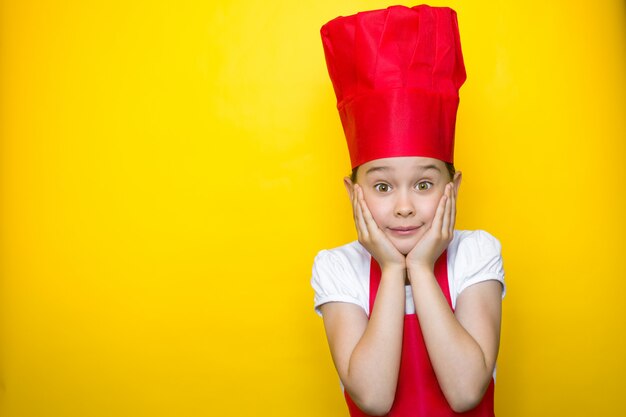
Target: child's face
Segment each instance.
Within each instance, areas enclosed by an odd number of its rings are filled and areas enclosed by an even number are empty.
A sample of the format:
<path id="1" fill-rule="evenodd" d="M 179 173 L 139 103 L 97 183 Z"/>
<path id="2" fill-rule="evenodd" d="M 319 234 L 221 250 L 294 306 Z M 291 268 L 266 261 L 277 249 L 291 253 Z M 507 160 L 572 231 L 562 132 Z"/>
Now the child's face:
<path id="1" fill-rule="evenodd" d="M 432 223 L 439 202 L 443 194 L 446 185 L 451 179 L 445 163 L 438 159 L 423 157 L 394 157 L 370 161 L 360 166 L 357 175 L 357 182 L 363 189 L 364 198 L 373 217 L 377 224 L 401 253 L 406 254 L 414 247 Z M 454 177 L 455 191 L 458 191 L 461 179 L 461 173 L 457 171 Z M 353 185 L 350 178 L 344 179 L 348 192 L 353 193 Z"/>

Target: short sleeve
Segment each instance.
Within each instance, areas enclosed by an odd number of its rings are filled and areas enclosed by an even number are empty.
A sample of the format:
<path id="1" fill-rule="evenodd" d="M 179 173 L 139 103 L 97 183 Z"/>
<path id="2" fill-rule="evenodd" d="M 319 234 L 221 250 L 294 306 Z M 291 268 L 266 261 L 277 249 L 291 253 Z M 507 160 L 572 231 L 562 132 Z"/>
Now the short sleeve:
<path id="1" fill-rule="evenodd" d="M 468 287 L 479 282 L 490 280 L 495 280 L 501 282 L 503 286 L 502 298 L 504 297 L 506 290 L 504 279 L 503 259 L 501 253 L 501 245 L 497 238 L 485 231 L 481 230 L 476 230 L 461 240 L 459 244 L 455 262 L 455 269 L 456 275 L 454 281 L 457 296 Z"/>
<path id="2" fill-rule="evenodd" d="M 343 302 L 352 303 L 360 306 L 367 312 L 367 295 L 357 276 L 357 272 L 354 267 L 345 257 L 341 255 L 328 250 L 321 250 L 315 258 L 312 270 L 311 284 L 315 292 L 314 301 L 314 305 L 316 313 L 321 316 L 320 306 L 329 302 Z"/>

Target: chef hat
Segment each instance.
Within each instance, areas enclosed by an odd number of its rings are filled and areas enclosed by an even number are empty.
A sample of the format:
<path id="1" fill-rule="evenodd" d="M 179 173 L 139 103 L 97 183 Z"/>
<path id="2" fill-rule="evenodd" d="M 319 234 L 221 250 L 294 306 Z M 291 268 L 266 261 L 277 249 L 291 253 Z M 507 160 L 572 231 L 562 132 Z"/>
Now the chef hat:
<path id="1" fill-rule="evenodd" d="M 321 33 L 327 66 L 337 99 L 337 105 L 349 149 L 352 168 L 375 159 L 400 156 L 419 156 L 430 157 L 453 163 L 455 123 L 459 99 L 458 91 L 466 78 L 455 11 L 449 8 L 420 5 L 415 7 L 393 6 L 385 9 L 362 12 L 346 17 L 340 16 L 326 23 L 321 29 Z"/>

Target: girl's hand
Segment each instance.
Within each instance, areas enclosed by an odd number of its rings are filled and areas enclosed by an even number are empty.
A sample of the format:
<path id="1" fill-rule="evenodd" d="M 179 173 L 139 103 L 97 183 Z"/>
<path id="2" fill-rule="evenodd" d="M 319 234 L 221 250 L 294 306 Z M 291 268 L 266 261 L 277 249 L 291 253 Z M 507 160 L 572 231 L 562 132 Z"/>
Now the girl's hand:
<path id="1" fill-rule="evenodd" d="M 420 268 L 433 271 L 435 262 L 452 241 L 456 214 L 456 196 L 454 193 L 453 183 L 448 183 L 438 205 L 433 221 L 430 228 L 425 233 L 413 249 L 406 255 L 406 264 L 409 269 Z"/>
<path id="2" fill-rule="evenodd" d="M 380 228 L 378 226 L 370 212 L 364 199 L 362 188 L 357 184 L 353 184 L 352 200 L 354 219 L 358 236 L 358 240 L 369 252 L 376 260 L 382 269 L 389 267 L 398 267 L 404 270 L 406 267 L 405 256 L 401 254 Z"/>

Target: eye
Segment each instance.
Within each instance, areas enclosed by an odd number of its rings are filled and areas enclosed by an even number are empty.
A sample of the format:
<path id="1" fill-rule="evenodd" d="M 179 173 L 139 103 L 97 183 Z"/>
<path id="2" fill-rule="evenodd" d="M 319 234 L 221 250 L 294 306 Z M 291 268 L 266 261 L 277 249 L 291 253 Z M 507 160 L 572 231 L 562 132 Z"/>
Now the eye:
<path id="1" fill-rule="evenodd" d="M 385 183 L 379 183 L 375 185 L 374 184 L 374 189 L 380 192 L 385 193 L 390 191 L 391 187 L 391 186 Z"/>
<path id="2" fill-rule="evenodd" d="M 427 190 L 431 188 L 433 184 L 430 182 L 426 181 L 422 181 L 417 184 L 416 187 L 419 190 Z"/>

